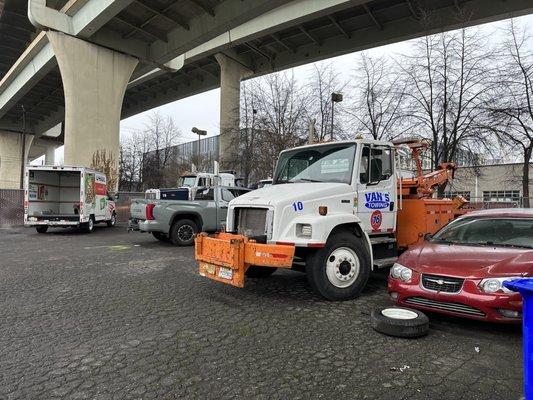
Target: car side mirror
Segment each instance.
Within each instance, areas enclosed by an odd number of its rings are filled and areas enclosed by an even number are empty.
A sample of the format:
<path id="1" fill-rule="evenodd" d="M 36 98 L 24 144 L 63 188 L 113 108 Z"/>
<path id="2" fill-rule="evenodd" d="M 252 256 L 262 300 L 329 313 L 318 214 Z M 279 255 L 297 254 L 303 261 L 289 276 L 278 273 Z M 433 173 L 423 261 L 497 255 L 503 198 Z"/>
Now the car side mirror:
<path id="1" fill-rule="evenodd" d="M 424 240 L 427 241 L 432 240 L 430 239 L 434 236 L 432 234 L 428 233 L 427 232 L 424 236 Z"/>

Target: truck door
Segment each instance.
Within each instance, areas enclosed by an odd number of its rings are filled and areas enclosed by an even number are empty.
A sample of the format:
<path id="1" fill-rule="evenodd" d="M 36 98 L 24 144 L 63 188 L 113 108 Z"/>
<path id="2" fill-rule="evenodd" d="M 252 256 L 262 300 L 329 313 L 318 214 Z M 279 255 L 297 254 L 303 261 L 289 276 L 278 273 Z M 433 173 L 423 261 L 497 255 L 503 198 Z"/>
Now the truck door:
<path id="1" fill-rule="evenodd" d="M 220 188 L 220 193 L 221 193 L 218 210 L 218 214 L 219 228 L 225 227 L 224 228 L 225 231 L 226 221 L 227 217 L 228 203 L 235 198 L 234 194 L 226 188 Z"/>
<path id="2" fill-rule="evenodd" d="M 395 216 L 397 206 L 396 201 L 397 197 L 396 190 L 397 190 L 394 172 L 394 150 L 390 146 L 380 145 L 364 144 L 361 150 L 361 154 L 359 168 L 359 182 L 357 186 L 357 214 L 361 218 L 365 231 L 370 234 L 391 233 L 395 231 L 396 220 Z"/>

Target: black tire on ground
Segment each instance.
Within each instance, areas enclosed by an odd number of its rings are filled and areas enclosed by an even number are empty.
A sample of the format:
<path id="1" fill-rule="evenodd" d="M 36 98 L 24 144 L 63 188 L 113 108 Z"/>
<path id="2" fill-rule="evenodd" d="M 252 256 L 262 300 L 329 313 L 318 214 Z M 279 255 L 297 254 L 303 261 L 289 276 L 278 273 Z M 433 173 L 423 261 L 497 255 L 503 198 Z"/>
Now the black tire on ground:
<path id="1" fill-rule="evenodd" d="M 266 267 L 250 266 L 246 271 L 245 275 L 248 277 L 253 278 L 266 278 L 272 275 L 277 269 L 277 268 L 270 267 Z"/>
<path id="2" fill-rule="evenodd" d="M 429 320 L 427 316 L 420 311 L 414 309 L 399 307 L 381 307 L 373 310 L 371 314 L 371 326 L 377 331 L 386 335 L 404 338 L 416 338 L 424 336 L 429 332 Z"/>
<path id="3" fill-rule="evenodd" d="M 198 233 L 199 229 L 194 221 L 187 219 L 182 219 L 174 222 L 170 230 L 170 241 L 176 246 L 190 246 L 194 244 L 194 235 Z"/>
<path id="4" fill-rule="evenodd" d="M 114 211 L 113 213 L 110 220 L 106 221 L 108 227 L 113 227 L 116 223 L 116 214 Z"/>
<path id="5" fill-rule="evenodd" d="M 161 232 L 152 232 L 153 237 L 157 239 L 158 240 L 167 242 L 169 239 L 167 235 Z"/>
<path id="6" fill-rule="evenodd" d="M 89 222 L 83 223 L 81 226 L 82 231 L 86 233 L 91 233 L 94 229 L 94 218 L 92 215 L 89 220 Z"/>
<path id="7" fill-rule="evenodd" d="M 43 234 L 47 232 L 48 228 L 48 226 L 38 226 L 37 225 L 36 230 L 38 233 Z"/>
<path id="8" fill-rule="evenodd" d="M 308 256 L 306 264 L 306 274 L 309 282 L 315 293 L 329 300 L 336 301 L 352 299 L 358 296 L 366 285 L 371 272 L 370 257 L 362 239 L 349 232 L 340 232 L 330 236 L 325 247 L 316 251 Z"/>

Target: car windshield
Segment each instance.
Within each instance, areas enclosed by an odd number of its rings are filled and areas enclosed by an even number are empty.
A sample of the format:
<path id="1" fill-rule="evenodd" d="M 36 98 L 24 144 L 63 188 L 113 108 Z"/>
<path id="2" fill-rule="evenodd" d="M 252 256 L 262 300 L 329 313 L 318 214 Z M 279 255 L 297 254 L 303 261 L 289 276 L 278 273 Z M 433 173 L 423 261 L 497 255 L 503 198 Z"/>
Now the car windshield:
<path id="1" fill-rule="evenodd" d="M 477 218 L 474 217 L 455 220 L 436 233 L 430 241 L 434 242 L 472 245 L 504 247 L 533 248 L 533 219 L 515 218 Z"/>
<path id="2" fill-rule="evenodd" d="M 179 186 L 193 187 L 195 186 L 196 180 L 196 176 L 185 176 L 181 177 L 181 185 Z"/>
<path id="3" fill-rule="evenodd" d="M 350 184 L 352 177 L 352 170 L 354 161 L 356 145 L 347 143 L 345 144 L 339 144 L 325 145 L 299 149 L 283 152 L 280 156 L 277 165 L 273 184 L 301 182 L 337 182 Z"/>

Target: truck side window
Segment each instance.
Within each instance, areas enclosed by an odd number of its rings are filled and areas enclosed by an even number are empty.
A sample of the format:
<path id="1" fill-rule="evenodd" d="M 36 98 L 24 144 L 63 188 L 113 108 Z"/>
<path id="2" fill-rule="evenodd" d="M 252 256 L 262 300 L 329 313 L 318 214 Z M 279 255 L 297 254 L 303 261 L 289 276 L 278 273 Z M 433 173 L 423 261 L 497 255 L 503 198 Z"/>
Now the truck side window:
<path id="1" fill-rule="evenodd" d="M 230 189 L 228 189 L 233 195 L 234 197 L 238 197 L 249 191 L 247 190 L 232 188 Z"/>
<path id="2" fill-rule="evenodd" d="M 367 145 L 365 145 L 362 150 L 362 152 L 359 172 L 360 174 L 360 183 L 365 184 L 369 183 L 369 170 L 368 165 L 369 167 L 370 147 Z"/>
<path id="3" fill-rule="evenodd" d="M 371 149 L 370 174 L 370 180 L 371 182 L 387 180 L 392 176 L 392 153 L 390 148 L 384 147 L 375 147 Z"/>
<path id="4" fill-rule="evenodd" d="M 214 190 L 212 187 L 211 189 L 205 188 L 199 188 L 195 196 L 195 200 L 214 200 Z"/>
<path id="5" fill-rule="evenodd" d="M 230 201 L 234 199 L 236 197 L 230 192 L 231 191 L 225 188 L 223 188 L 221 189 L 222 195 L 222 200 L 229 202 Z"/>

